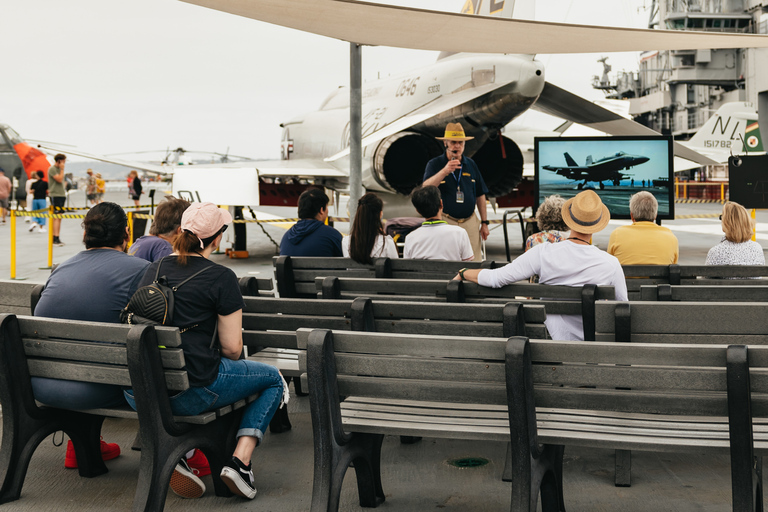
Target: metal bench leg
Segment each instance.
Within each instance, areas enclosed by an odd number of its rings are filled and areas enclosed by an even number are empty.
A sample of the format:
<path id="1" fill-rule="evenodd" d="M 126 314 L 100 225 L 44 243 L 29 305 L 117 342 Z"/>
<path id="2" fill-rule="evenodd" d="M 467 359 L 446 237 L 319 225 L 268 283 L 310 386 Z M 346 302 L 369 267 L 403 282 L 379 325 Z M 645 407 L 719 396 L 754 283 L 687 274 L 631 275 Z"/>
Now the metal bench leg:
<path id="1" fill-rule="evenodd" d="M 511 443 L 508 442 L 506 452 L 505 463 L 502 475 L 502 480 L 506 482 L 512 482 L 512 448 Z"/>
<path id="2" fill-rule="evenodd" d="M 35 430 L 29 425 L 12 425 L 5 419 L 11 414 L 3 410 L 3 441 L 0 450 L 0 482 L 2 486 L 0 490 L 0 503 L 6 503 L 19 499 L 30 460 L 40 442 L 51 433 L 51 429 L 39 427 Z"/>
<path id="3" fill-rule="evenodd" d="M 615 487 L 631 487 L 631 450 L 615 450 Z"/>
<path id="4" fill-rule="evenodd" d="M 358 437 L 359 444 L 366 456 L 353 458 L 355 472 L 357 477 L 359 501 L 361 507 L 376 507 L 385 501 L 381 480 L 380 466 L 381 452 L 381 447 L 384 436 L 373 434 Z"/>
<path id="5" fill-rule="evenodd" d="M 296 395 L 299 396 L 308 396 L 309 392 L 303 391 L 300 377 L 292 377 L 293 382 Z"/>
<path id="6" fill-rule="evenodd" d="M 80 476 L 89 478 L 105 474 L 108 470 L 102 458 L 101 451 L 100 435 L 104 417 L 100 416 L 95 416 L 69 411 L 61 411 L 66 420 L 63 429 L 71 439 L 75 450 Z"/>
<path id="7" fill-rule="evenodd" d="M 278 408 L 270 422 L 270 432 L 276 434 L 285 432 L 290 431 L 292 427 L 291 423 L 289 419 L 287 407 L 283 406 L 285 407 Z"/>

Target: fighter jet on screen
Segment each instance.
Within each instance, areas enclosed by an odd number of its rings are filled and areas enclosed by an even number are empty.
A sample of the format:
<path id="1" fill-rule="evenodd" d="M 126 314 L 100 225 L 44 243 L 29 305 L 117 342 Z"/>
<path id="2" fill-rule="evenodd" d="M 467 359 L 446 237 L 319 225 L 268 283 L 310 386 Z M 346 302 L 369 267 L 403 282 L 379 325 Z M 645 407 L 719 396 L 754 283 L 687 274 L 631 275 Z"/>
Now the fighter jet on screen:
<path id="1" fill-rule="evenodd" d="M 589 155 L 584 166 L 579 166 L 575 160 L 565 151 L 564 156 L 567 166 L 542 165 L 543 169 L 554 172 L 570 180 L 584 182 L 577 185 L 580 190 L 590 182 L 599 184 L 600 189 L 604 189 L 606 180 L 617 187 L 621 180 L 634 175 L 619 172 L 649 161 L 648 157 L 637 155 L 631 155 L 621 151 L 611 155 L 595 160 Z"/>

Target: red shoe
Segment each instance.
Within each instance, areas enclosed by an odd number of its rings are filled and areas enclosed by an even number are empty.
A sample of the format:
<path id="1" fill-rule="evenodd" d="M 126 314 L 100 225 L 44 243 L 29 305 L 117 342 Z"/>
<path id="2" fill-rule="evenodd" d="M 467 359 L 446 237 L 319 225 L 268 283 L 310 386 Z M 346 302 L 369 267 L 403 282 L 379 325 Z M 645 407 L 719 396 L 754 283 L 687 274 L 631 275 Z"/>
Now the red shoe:
<path id="1" fill-rule="evenodd" d="M 206 457 L 202 451 L 196 448 L 193 456 L 187 459 L 186 460 L 189 467 L 196 471 L 195 472 L 196 476 L 201 477 L 206 476 L 211 474 L 209 463 Z"/>
<path id="2" fill-rule="evenodd" d="M 101 443 L 101 449 L 102 459 L 105 461 L 113 459 L 119 456 L 121 452 L 119 445 L 115 443 L 105 443 L 102 438 Z M 65 459 L 65 468 L 72 469 L 78 468 L 75 450 L 72 442 L 70 439 L 68 442 Z"/>

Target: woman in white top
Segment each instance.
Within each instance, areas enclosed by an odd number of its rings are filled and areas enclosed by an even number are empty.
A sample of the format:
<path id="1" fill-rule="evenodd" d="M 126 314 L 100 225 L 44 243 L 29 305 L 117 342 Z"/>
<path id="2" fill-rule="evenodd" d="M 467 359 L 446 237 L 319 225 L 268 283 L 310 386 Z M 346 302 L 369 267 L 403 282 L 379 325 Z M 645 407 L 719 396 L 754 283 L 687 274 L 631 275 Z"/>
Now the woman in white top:
<path id="1" fill-rule="evenodd" d="M 398 258 L 397 250 L 392 237 L 385 234 L 381 221 L 383 214 L 383 201 L 370 191 L 360 198 L 354 220 L 350 230 L 350 235 L 343 238 L 342 243 L 343 257 L 349 257 L 362 264 L 373 264 L 373 258 L 380 257 Z"/>
<path id="2" fill-rule="evenodd" d="M 709 250 L 706 260 L 706 265 L 765 265 L 765 259 L 762 247 L 759 243 L 751 240 L 753 232 L 753 222 L 745 208 L 740 204 L 733 202 L 726 202 L 723 207 L 723 212 L 721 216 L 722 229 L 725 234 L 721 242 Z"/>

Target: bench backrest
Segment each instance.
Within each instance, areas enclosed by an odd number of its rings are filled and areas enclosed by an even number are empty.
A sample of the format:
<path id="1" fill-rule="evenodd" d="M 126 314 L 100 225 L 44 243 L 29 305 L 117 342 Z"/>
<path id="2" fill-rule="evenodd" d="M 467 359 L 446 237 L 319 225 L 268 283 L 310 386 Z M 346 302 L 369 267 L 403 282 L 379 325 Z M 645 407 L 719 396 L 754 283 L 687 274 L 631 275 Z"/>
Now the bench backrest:
<path id="1" fill-rule="evenodd" d="M 251 353 L 260 347 L 297 348 L 295 330 L 301 328 L 317 328 L 377 332 L 452 334 L 482 336 L 506 337 L 517 334 L 541 337 L 546 337 L 546 329 L 543 323 L 546 317 L 544 306 L 540 304 L 527 304 L 522 306 L 515 302 L 504 304 L 456 304 L 390 301 L 367 298 L 333 300 L 305 299 L 272 299 L 257 297 L 245 297 L 245 306 L 243 318 L 243 338 Z"/>
<path id="2" fill-rule="evenodd" d="M 513 451 L 538 451 L 537 408 L 570 409 L 678 416 L 697 416 L 729 417 L 731 443 L 746 442 L 752 447 L 752 416 L 765 417 L 768 413 L 768 382 L 763 376 L 768 364 L 768 347 L 756 347 L 716 345 L 696 345 L 595 342 L 590 343 L 561 341 L 513 339 L 508 349 L 507 374 L 511 427 L 520 437 L 513 437 Z M 557 445 L 557 431 L 545 432 L 552 443 Z"/>
<path id="3" fill-rule="evenodd" d="M 663 284 L 680 285 L 702 285 L 706 286 L 729 285 L 756 285 L 755 279 L 768 278 L 768 266 L 724 265 L 673 265 L 628 265 L 622 266 L 626 280 L 629 300 L 648 300 L 641 296 L 641 287 Z"/>
<path id="4" fill-rule="evenodd" d="M 373 264 L 365 265 L 348 258 L 302 257 L 280 256 L 273 258 L 279 296 L 283 298 L 315 297 L 314 282 L 316 278 L 329 276 L 367 278 L 430 279 L 450 279 L 462 268 L 496 268 L 493 261 L 481 262 L 409 260 L 384 258 L 375 258 Z"/>
<path id="5" fill-rule="evenodd" d="M 712 302 L 632 302 L 605 301 L 596 303 L 596 340 L 601 341 L 624 341 L 658 343 L 710 343 L 727 344 L 736 343 L 750 345 L 768 345 L 768 304 L 758 303 Z"/>
<path id="6" fill-rule="evenodd" d="M 299 347 L 307 351 L 300 359 L 300 366 L 307 374 L 309 389 L 320 395 L 327 394 L 328 403 L 339 403 L 342 397 L 356 396 L 423 401 L 507 405 L 504 371 L 504 355 L 507 339 L 467 337 L 368 333 L 301 329 L 297 333 Z M 325 403 L 325 398 L 319 397 L 320 403 Z"/>
<path id="7" fill-rule="evenodd" d="M 30 315 L 30 295 L 36 284 L 20 281 L 0 281 L 0 313 L 8 313 L 22 315 Z"/>
<path id="8" fill-rule="evenodd" d="M 719 285 L 715 286 L 709 285 L 678 285 L 660 284 L 652 286 L 640 286 L 640 300 L 645 301 L 708 301 L 729 302 L 733 301 L 740 302 L 768 302 L 768 286 L 754 286 L 739 284 L 735 286 Z M 753 284 L 761 281 L 751 280 Z"/>

